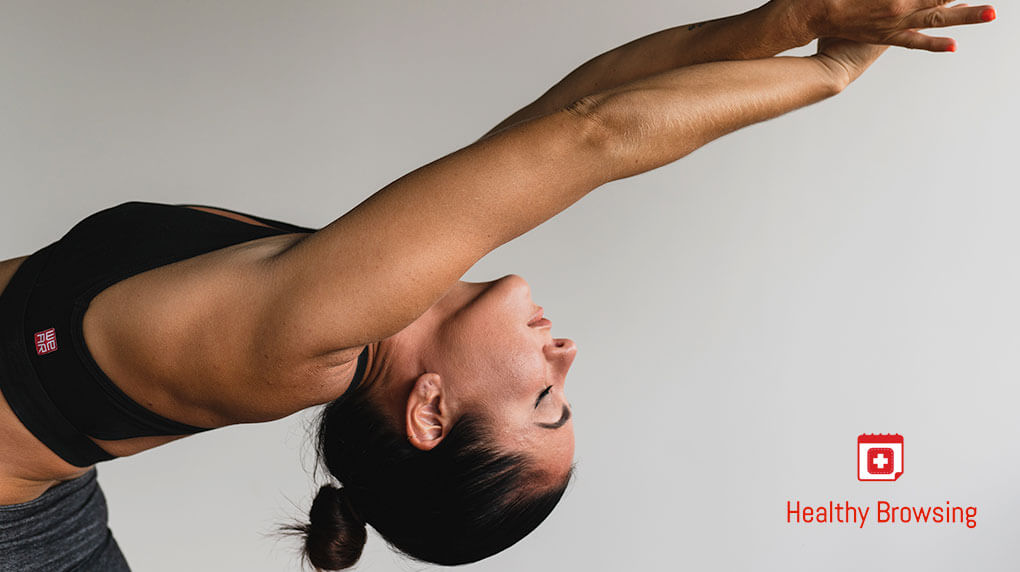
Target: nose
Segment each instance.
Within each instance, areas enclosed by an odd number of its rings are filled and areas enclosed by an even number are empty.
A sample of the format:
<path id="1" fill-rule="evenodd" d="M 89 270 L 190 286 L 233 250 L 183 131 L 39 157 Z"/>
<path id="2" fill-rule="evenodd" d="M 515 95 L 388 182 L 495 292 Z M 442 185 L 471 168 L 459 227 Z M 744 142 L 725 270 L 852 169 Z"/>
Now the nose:
<path id="1" fill-rule="evenodd" d="M 552 340 L 551 344 L 545 346 L 545 351 L 548 358 L 557 370 L 557 373 L 565 377 L 575 358 L 578 350 L 576 343 L 572 340 L 568 338 L 557 338 Z"/>

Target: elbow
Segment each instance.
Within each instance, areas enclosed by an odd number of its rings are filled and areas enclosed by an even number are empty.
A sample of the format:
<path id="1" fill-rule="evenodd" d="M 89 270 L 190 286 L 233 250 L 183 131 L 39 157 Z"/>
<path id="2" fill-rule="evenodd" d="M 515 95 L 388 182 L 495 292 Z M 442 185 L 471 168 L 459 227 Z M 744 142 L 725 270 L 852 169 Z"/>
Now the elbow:
<path id="1" fill-rule="evenodd" d="M 596 95 L 587 95 L 563 107 L 562 111 L 575 120 L 574 122 L 578 129 L 579 136 L 585 143 L 598 148 L 604 148 L 611 140 L 611 130 L 602 112 L 602 98 Z"/>
<path id="2" fill-rule="evenodd" d="M 597 178 L 600 185 L 616 179 L 614 169 L 619 141 L 618 132 L 607 118 L 603 98 L 598 95 L 587 95 L 561 108 L 561 113 L 565 114 L 573 132 L 571 138 L 575 144 L 579 144 L 583 153 L 592 159 L 591 163 L 593 171 L 598 171 Z"/>

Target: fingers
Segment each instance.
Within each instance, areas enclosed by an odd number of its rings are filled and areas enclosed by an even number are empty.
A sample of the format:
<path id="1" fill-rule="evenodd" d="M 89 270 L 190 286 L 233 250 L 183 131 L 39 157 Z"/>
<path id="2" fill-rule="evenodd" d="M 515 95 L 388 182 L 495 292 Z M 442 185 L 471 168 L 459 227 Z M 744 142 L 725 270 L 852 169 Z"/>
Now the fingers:
<path id="1" fill-rule="evenodd" d="M 889 43 L 895 45 L 913 49 L 919 49 L 936 52 L 956 51 L 956 43 L 954 39 L 945 37 L 936 37 L 930 36 L 911 30 L 906 30 L 895 34 L 889 38 Z"/>
<path id="2" fill-rule="evenodd" d="M 994 8 L 988 5 L 972 7 L 967 4 L 958 4 L 950 7 L 937 7 L 919 10 L 906 18 L 902 24 L 909 28 L 894 34 L 888 39 L 890 44 L 901 46 L 912 49 L 921 49 L 935 52 L 956 51 L 956 43 L 954 39 L 946 37 L 934 37 L 919 33 L 916 29 L 946 27 L 961 25 L 984 23 L 994 20 L 996 16 Z"/>
<path id="3" fill-rule="evenodd" d="M 905 27 L 919 29 L 945 27 L 961 25 L 984 23 L 996 19 L 994 7 L 988 5 L 971 7 L 965 4 L 956 6 L 950 7 L 938 7 L 923 9 L 908 16 L 904 21 Z"/>

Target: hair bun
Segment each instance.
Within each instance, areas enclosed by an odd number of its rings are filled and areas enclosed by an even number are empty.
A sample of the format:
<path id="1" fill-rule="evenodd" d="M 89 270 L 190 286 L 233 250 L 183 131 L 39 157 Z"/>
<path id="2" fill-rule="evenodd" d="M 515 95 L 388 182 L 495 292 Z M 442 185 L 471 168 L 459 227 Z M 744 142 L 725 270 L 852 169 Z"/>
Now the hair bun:
<path id="1" fill-rule="evenodd" d="M 361 516 L 358 510 L 354 508 L 351 502 L 351 498 L 349 491 L 346 487 L 338 488 L 330 486 L 336 497 L 337 502 L 345 517 L 352 523 L 356 523 L 365 526 L 365 521 Z"/>
<path id="2" fill-rule="evenodd" d="M 325 484 L 319 490 L 312 504 L 309 515 L 310 523 L 305 530 L 306 534 L 305 547 L 307 556 L 313 565 L 324 570 L 338 570 L 351 567 L 359 560 L 366 542 L 367 534 L 365 523 L 351 504 L 346 490 Z"/>

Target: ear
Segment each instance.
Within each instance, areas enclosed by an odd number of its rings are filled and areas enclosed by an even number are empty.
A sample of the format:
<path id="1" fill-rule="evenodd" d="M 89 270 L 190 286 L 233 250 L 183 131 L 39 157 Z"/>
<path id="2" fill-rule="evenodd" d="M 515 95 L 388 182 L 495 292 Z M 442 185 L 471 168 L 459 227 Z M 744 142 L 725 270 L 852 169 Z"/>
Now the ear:
<path id="1" fill-rule="evenodd" d="M 442 380 L 437 373 L 427 372 L 418 377 L 413 386 L 407 402 L 406 413 L 406 424 L 409 442 L 418 449 L 425 450 L 430 450 L 441 442 L 448 433 L 453 421 L 448 406 L 449 400 L 444 398 Z"/>

